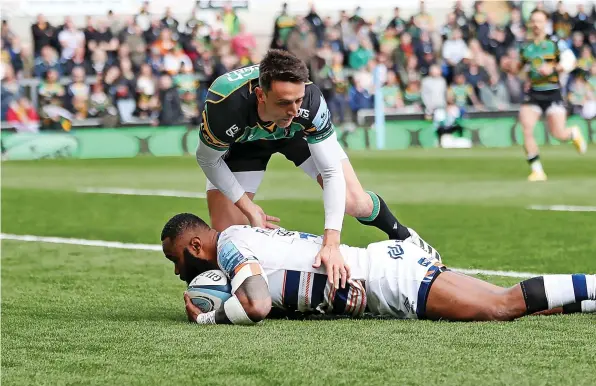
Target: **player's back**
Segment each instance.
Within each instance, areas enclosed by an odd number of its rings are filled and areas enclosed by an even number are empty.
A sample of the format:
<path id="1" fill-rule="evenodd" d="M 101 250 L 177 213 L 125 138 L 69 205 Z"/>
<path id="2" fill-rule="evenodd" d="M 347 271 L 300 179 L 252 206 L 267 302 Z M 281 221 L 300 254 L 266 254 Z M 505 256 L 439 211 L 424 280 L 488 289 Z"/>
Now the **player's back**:
<path id="1" fill-rule="evenodd" d="M 340 249 L 346 263 L 350 266 L 352 278 L 346 288 L 335 290 L 328 282 L 324 267 L 312 268 L 313 263 L 322 243 L 322 237 L 310 234 L 279 229 L 272 230 L 243 226 L 232 226 L 221 233 L 218 242 L 218 261 L 221 269 L 225 272 L 234 272 L 234 266 L 241 266 L 244 260 L 256 259 L 265 272 L 268 281 L 273 307 L 305 313 L 317 311 L 327 313 L 361 315 L 366 307 L 366 296 L 364 284 L 369 272 L 369 259 L 366 250 L 342 245 Z"/>

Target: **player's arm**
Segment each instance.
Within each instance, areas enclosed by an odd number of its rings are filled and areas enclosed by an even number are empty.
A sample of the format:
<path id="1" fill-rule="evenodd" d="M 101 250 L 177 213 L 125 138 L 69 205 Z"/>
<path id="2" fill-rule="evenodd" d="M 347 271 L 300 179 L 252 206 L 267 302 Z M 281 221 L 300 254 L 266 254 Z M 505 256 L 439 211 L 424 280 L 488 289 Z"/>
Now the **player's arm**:
<path id="1" fill-rule="evenodd" d="M 194 320 L 199 324 L 226 324 L 253 325 L 265 319 L 271 309 L 271 299 L 267 281 L 260 264 L 247 248 L 243 248 L 233 241 L 227 240 L 218 250 L 218 266 L 231 281 L 232 291 L 232 296 L 217 310 L 205 313 L 201 313 L 198 307 L 194 306 L 189 298 L 185 296 L 187 312 L 190 319 Z M 219 237 L 227 237 L 224 233 Z"/>
<path id="2" fill-rule="evenodd" d="M 242 187 L 223 160 L 223 158 L 234 138 L 225 134 L 228 127 L 233 125 L 229 119 L 229 113 L 226 115 L 222 108 L 216 104 L 211 104 L 207 102 L 202 115 L 202 123 L 200 127 L 199 136 L 200 139 L 196 153 L 196 158 L 198 163 L 205 175 L 214 186 L 235 204 L 245 193 Z"/>
<path id="3" fill-rule="evenodd" d="M 308 90 L 310 101 L 309 109 L 312 119 L 308 121 L 305 130 L 306 137 L 311 154 L 323 181 L 323 196 L 325 215 L 325 228 L 323 245 L 339 245 L 346 202 L 346 186 L 341 159 L 343 151 L 337 139 L 331 120 L 331 116 L 327 104 L 317 86 L 310 86 Z"/>

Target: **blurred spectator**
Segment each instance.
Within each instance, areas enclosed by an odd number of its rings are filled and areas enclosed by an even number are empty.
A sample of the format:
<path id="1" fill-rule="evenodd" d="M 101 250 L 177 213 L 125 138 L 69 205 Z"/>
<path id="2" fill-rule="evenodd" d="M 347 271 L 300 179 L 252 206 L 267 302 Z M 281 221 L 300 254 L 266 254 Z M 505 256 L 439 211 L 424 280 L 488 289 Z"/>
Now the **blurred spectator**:
<path id="1" fill-rule="evenodd" d="M 590 88 L 594 96 L 596 97 L 596 63 L 593 63 L 587 78 Z"/>
<path id="2" fill-rule="evenodd" d="M 383 53 L 389 55 L 393 54 L 399 45 L 400 41 L 397 37 L 397 31 L 393 28 L 387 28 L 384 32 L 379 40 L 379 50 Z"/>
<path id="3" fill-rule="evenodd" d="M 164 16 L 161 20 L 162 25 L 166 28 L 171 29 L 169 30 L 173 33 L 177 33 L 178 31 L 179 23 L 173 16 L 172 12 L 171 7 L 166 7 Z"/>
<path id="4" fill-rule="evenodd" d="M 447 84 L 445 80 L 441 75 L 441 71 L 439 65 L 432 65 L 429 70 L 429 75 L 422 80 L 421 89 L 421 97 L 427 115 L 432 115 L 435 110 L 441 108 L 445 108 L 447 104 L 446 99 Z"/>
<path id="5" fill-rule="evenodd" d="M 430 68 L 432 65 L 436 64 L 436 59 L 433 52 L 426 52 L 418 64 L 418 67 L 420 75 L 425 76 L 429 74 Z"/>
<path id="6" fill-rule="evenodd" d="M 453 13 L 456 18 L 456 23 L 462 32 L 463 37 L 466 42 L 470 39 L 470 30 L 469 21 L 467 17 L 463 8 L 461 0 L 456 0 L 455 3 Z"/>
<path id="7" fill-rule="evenodd" d="M 445 68 L 443 72 L 446 76 L 448 81 L 450 81 L 454 70 L 456 66 L 460 64 L 468 48 L 462 37 L 462 32 L 458 29 L 454 29 L 451 37 L 446 40 L 443 45 L 442 52 L 442 56 L 445 61 Z"/>
<path id="8" fill-rule="evenodd" d="M 297 18 L 296 24 L 296 28 L 290 32 L 287 38 L 287 50 L 306 63 L 308 67 L 312 70 L 312 61 L 315 57 L 317 46 L 317 39 L 309 24 L 302 18 Z"/>
<path id="9" fill-rule="evenodd" d="M 520 49 L 520 48 L 526 39 L 526 28 L 521 16 L 520 10 L 515 8 L 511 10 L 511 15 L 510 20 L 507 26 L 507 30 L 511 35 L 509 39 L 515 44 L 515 49 Z"/>
<path id="10" fill-rule="evenodd" d="M 311 26 L 312 30 L 315 34 L 317 38 L 317 46 L 319 47 L 321 46 L 325 36 L 325 26 L 321 18 L 316 11 L 315 7 L 314 2 L 311 2 L 310 8 L 309 12 L 305 18 L 305 19 Z"/>
<path id="11" fill-rule="evenodd" d="M 584 45 L 584 35 L 580 32 L 574 32 L 572 36 L 572 41 L 570 49 L 574 54 L 577 59 L 581 56 L 581 52 Z"/>
<path id="12" fill-rule="evenodd" d="M 501 68 L 503 72 L 502 76 L 502 80 L 507 90 L 507 94 L 509 95 L 509 99 L 512 104 L 521 104 L 524 97 L 523 82 L 520 78 L 517 72 L 519 65 L 517 61 L 513 61 L 510 57 L 502 57 L 501 64 Z"/>
<path id="13" fill-rule="evenodd" d="M 399 72 L 404 67 L 405 67 L 407 62 L 410 57 L 415 56 L 414 51 L 414 47 L 412 43 L 412 39 L 410 34 L 406 32 L 403 32 L 400 38 L 399 44 L 396 48 L 393 55 L 394 68 Z"/>
<path id="14" fill-rule="evenodd" d="M 446 19 L 446 24 L 441 28 L 440 32 L 443 43 L 444 42 L 451 38 L 454 30 L 459 29 L 459 25 L 457 23 L 457 18 L 455 12 L 451 12 L 447 14 Z M 463 33 L 462 36 L 463 38 Z"/>
<path id="15" fill-rule="evenodd" d="M 14 73 L 13 67 L 10 64 L 3 66 L 4 70 L 3 75 L 1 79 L 0 86 L 0 120 L 5 120 L 8 109 L 11 103 L 19 99 L 23 95 L 23 91 Z"/>
<path id="16" fill-rule="evenodd" d="M 596 56 L 596 31 L 589 33 L 588 42 L 588 44 L 590 47 L 592 51 L 593 56 Z"/>
<path id="17" fill-rule="evenodd" d="M 72 81 L 66 88 L 66 96 L 65 105 L 68 110 L 73 113 L 76 119 L 85 119 L 88 114 L 88 104 L 90 93 L 90 89 L 89 85 L 85 83 L 85 71 L 83 67 L 74 67 L 72 71 Z"/>
<path id="18" fill-rule="evenodd" d="M 577 3 L 577 12 L 573 19 L 573 31 L 581 33 L 583 36 L 587 36 L 592 29 L 594 28 L 591 17 L 586 11 L 584 3 Z"/>
<path id="19" fill-rule="evenodd" d="M 512 42 L 512 35 L 506 32 L 505 28 L 499 26 L 494 28 L 490 35 L 488 47 L 487 48 L 488 52 L 494 56 L 497 62 L 499 62 L 502 56 L 506 54 Z"/>
<path id="20" fill-rule="evenodd" d="M 484 31 L 487 31 L 489 27 L 488 22 L 488 18 L 487 14 L 484 9 L 484 1 L 476 1 L 474 4 L 474 8 L 472 17 L 470 21 L 472 29 L 477 39 L 481 40 L 480 39 L 479 35 L 483 35 Z M 488 32 L 485 33 L 488 35 Z"/>
<path id="21" fill-rule="evenodd" d="M 117 110 L 113 104 L 112 100 L 104 90 L 104 86 L 102 82 L 97 82 L 92 85 L 92 91 L 89 100 L 89 108 L 88 112 L 89 117 L 102 119 L 102 127 L 115 127 L 118 123 Z"/>
<path id="22" fill-rule="evenodd" d="M 65 75 L 70 75 L 75 67 L 80 67 L 84 69 L 85 73 L 90 74 L 94 72 L 89 61 L 86 60 L 85 55 L 85 51 L 84 47 L 77 47 L 72 58 L 62 63 Z"/>
<path id="23" fill-rule="evenodd" d="M 287 9 L 287 3 L 283 3 L 281 14 L 276 18 L 274 25 L 274 30 L 271 44 L 271 48 L 285 48 L 288 35 L 291 32 L 295 25 L 295 21 L 293 17 L 288 14 Z"/>
<path id="24" fill-rule="evenodd" d="M 172 32 L 168 29 L 163 29 L 160 33 L 158 39 L 152 44 L 152 48 L 158 48 L 160 55 L 165 56 L 169 52 L 176 46 L 176 42 L 172 38 Z"/>
<path id="25" fill-rule="evenodd" d="M 387 30 L 388 29 L 390 28 L 395 29 L 397 35 L 400 36 L 405 30 L 406 25 L 405 20 L 400 17 L 400 10 L 399 6 L 394 8 L 394 13 L 393 17 L 390 21 L 387 26 Z"/>
<path id="26" fill-rule="evenodd" d="M 583 74 L 579 76 L 576 76 L 571 85 L 568 95 L 568 100 L 573 114 L 577 114 L 587 119 L 593 119 L 595 110 L 594 106 L 595 100 L 594 95 L 589 85 L 586 81 L 585 75 Z"/>
<path id="27" fill-rule="evenodd" d="M 416 55 L 411 55 L 406 61 L 406 66 L 398 65 L 398 77 L 401 81 L 404 88 L 414 79 L 419 79 L 418 62 Z"/>
<path id="28" fill-rule="evenodd" d="M 468 110 L 470 103 L 476 108 L 480 108 L 482 107 L 474 89 L 471 85 L 466 83 L 466 79 L 464 73 L 456 73 L 454 77 L 454 83 L 450 85 L 447 91 L 447 97 L 449 101 L 460 109 L 460 115 L 464 115 Z"/>
<path id="29" fill-rule="evenodd" d="M 92 51 L 98 48 L 103 50 L 107 53 L 109 58 L 114 58 L 117 50 L 120 43 L 116 36 L 113 35 L 108 25 L 106 20 L 99 20 L 97 23 L 97 28 L 94 32 L 90 33 L 87 42 L 87 47 Z"/>
<path id="30" fill-rule="evenodd" d="M 337 28 L 340 32 L 342 42 L 342 46 L 348 49 L 353 43 L 358 43 L 358 39 L 355 32 L 353 24 L 351 23 L 346 11 L 342 10 L 340 13 L 340 19 L 337 24 Z"/>
<path id="31" fill-rule="evenodd" d="M 48 105 L 63 106 L 64 104 L 65 89 L 59 82 L 59 75 L 57 71 L 53 69 L 49 69 L 45 74 L 44 80 L 40 83 L 38 91 L 39 98 L 39 102 L 42 107 Z"/>
<path id="32" fill-rule="evenodd" d="M 107 71 L 104 78 L 104 87 L 116 105 L 121 121 L 126 122 L 131 121 L 134 112 L 136 108 L 134 97 L 134 85 L 133 81 L 126 78 L 118 67 L 112 66 Z"/>
<path id="33" fill-rule="evenodd" d="M 257 43 L 254 35 L 248 32 L 244 24 L 240 24 L 239 31 L 237 35 L 232 38 L 231 42 L 231 46 L 234 53 L 239 59 L 241 67 L 242 66 L 248 65 L 250 61 L 250 54 L 257 48 Z"/>
<path id="34" fill-rule="evenodd" d="M 142 5 L 139 12 L 135 17 L 135 22 L 141 27 L 143 31 L 145 31 L 149 30 L 153 23 L 153 21 L 151 15 L 149 11 L 149 1 L 143 1 Z"/>
<path id="35" fill-rule="evenodd" d="M 106 17 L 106 22 L 111 32 L 114 36 L 118 36 L 118 35 L 122 30 L 126 28 L 124 23 L 122 19 L 116 15 L 114 13 L 112 10 L 109 10 Z M 135 19 L 129 18 L 133 21 Z"/>
<path id="36" fill-rule="evenodd" d="M 404 90 L 403 97 L 405 106 L 410 109 L 412 109 L 415 111 L 422 111 L 422 105 L 421 86 L 419 78 L 412 78 L 408 83 L 406 88 Z"/>
<path id="37" fill-rule="evenodd" d="M 41 49 L 41 55 L 35 60 L 33 72 L 36 77 L 41 78 L 45 77 L 46 73 L 50 70 L 57 71 L 58 75 L 62 75 L 62 67 L 59 61 L 58 56 L 55 50 L 51 46 L 47 45 Z"/>
<path id="38" fill-rule="evenodd" d="M 428 13 L 426 11 L 424 0 L 420 0 L 419 5 L 419 13 L 415 15 L 414 21 L 416 26 L 419 28 L 421 32 L 425 32 L 430 33 L 435 31 L 434 18 Z"/>
<path id="39" fill-rule="evenodd" d="M 23 59 L 21 42 L 19 38 L 11 35 L 9 42 L 4 39 L 0 40 L 2 43 L 1 50 L 3 58 L 2 59 L 3 62 L 7 62 L 11 64 L 16 74 L 19 75 L 21 74 L 24 68 L 24 64 Z"/>
<path id="40" fill-rule="evenodd" d="M 488 109 L 488 110 L 499 111 L 505 110 L 509 108 L 509 96 L 506 88 L 497 75 L 491 75 L 488 83 L 484 84 L 480 89 L 480 98 L 484 107 Z"/>
<path id="41" fill-rule="evenodd" d="M 15 127 L 17 132 L 39 132 L 40 121 L 39 117 L 35 109 L 26 97 L 21 97 L 11 102 L 6 115 L 6 119 L 8 123 Z"/>
<path id="42" fill-rule="evenodd" d="M 147 62 L 151 68 L 154 75 L 159 75 L 163 70 L 164 72 L 164 59 L 162 55 L 161 56 L 160 51 L 157 47 L 153 47 L 150 51 L 150 55 Z"/>
<path id="43" fill-rule="evenodd" d="M 179 45 L 176 45 L 165 55 L 163 63 L 163 68 L 166 72 L 172 76 L 178 74 L 183 66 L 192 68 L 192 63 L 189 57 L 187 56 Z"/>
<path id="44" fill-rule="evenodd" d="M 64 61 L 72 58 L 77 47 L 85 47 L 85 37 L 82 31 L 78 30 L 74 25 L 73 21 L 69 18 L 65 18 L 65 22 L 64 27 L 58 35 L 58 39 L 60 43 L 61 47 L 61 57 Z"/>
<path id="45" fill-rule="evenodd" d="M 181 103 L 178 92 L 173 85 L 172 78 L 168 75 L 162 75 L 159 80 L 159 106 L 160 104 L 158 119 L 153 123 L 163 126 L 169 126 L 179 124 L 183 121 L 183 114 L 181 106 Z"/>
<path id="46" fill-rule="evenodd" d="M 136 110 L 134 115 L 144 119 L 151 117 L 156 110 L 158 105 L 158 102 L 156 86 L 152 72 L 151 66 L 148 64 L 143 64 L 140 69 L 140 73 L 136 81 L 135 91 L 136 99 Z"/>
<path id="47" fill-rule="evenodd" d="M 573 24 L 573 20 L 569 14 L 565 9 L 563 1 L 558 1 L 557 6 L 557 11 L 552 14 L 553 28 L 554 33 L 560 38 L 566 40 L 570 37 L 571 32 Z"/>
<path id="48" fill-rule="evenodd" d="M 400 109 L 404 107 L 403 96 L 400 88 L 398 82 L 396 74 L 394 71 L 388 71 L 387 75 L 387 79 L 384 86 L 382 88 L 382 94 L 384 102 L 385 109 Z"/>
<path id="49" fill-rule="evenodd" d="M 181 107 L 184 119 L 194 124 L 197 124 L 199 120 L 199 106 L 197 102 L 198 82 L 193 70 L 192 64 L 189 66 L 183 65 L 179 74 L 176 75 L 173 80 L 175 86 L 178 90 L 181 102 Z"/>
<path id="50" fill-rule="evenodd" d="M 225 32 L 228 36 L 232 37 L 239 33 L 240 21 L 233 7 L 228 3 L 224 5 L 223 10 L 222 21 L 225 27 Z"/>
<path id="51" fill-rule="evenodd" d="M 144 26 L 138 23 L 136 24 L 144 31 L 143 35 L 145 41 L 148 46 L 152 46 L 160 38 L 162 30 L 161 20 L 155 17 L 150 23 L 149 29 L 142 28 Z M 171 30 L 169 35 L 171 37 Z"/>
<path id="52" fill-rule="evenodd" d="M 373 48 L 371 43 L 364 39 L 359 43 L 354 43 L 348 46 L 349 50 L 348 63 L 351 69 L 357 70 L 367 66 L 368 62 L 373 58 L 374 54 Z"/>
<path id="53" fill-rule="evenodd" d="M 334 52 L 331 59 L 322 69 L 318 75 L 321 80 L 322 90 L 324 90 L 325 97 L 328 102 L 333 122 L 339 126 L 343 125 L 346 121 L 345 116 L 348 110 L 349 105 L 348 96 L 349 83 L 348 78 L 348 74 L 343 65 L 344 59 L 343 54 L 339 52 Z"/>
<path id="54" fill-rule="evenodd" d="M 421 31 L 419 38 L 415 42 L 415 52 L 418 58 L 418 62 L 422 62 L 425 55 L 429 53 L 434 54 L 434 46 L 429 33 L 425 31 Z"/>
<path id="55" fill-rule="evenodd" d="M 488 81 L 489 75 L 484 68 L 480 67 L 476 61 L 472 59 L 468 68 L 464 71 L 466 82 L 473 86 L 476 92 L 478 91 L 480 86 Z"/>
<path id="56" fill-rule="evenodd" d="M 471 62 L 474 62 L 480 67 L 488 74 L 489 73 L 493 74 L 497 73 L 497 63 L 495 58 L 491 55 L 484 51 L 479 41 L 475 39 L 471 39 L 469 43 L 469 54 L 464 55 L 464 66 L 469 67 Z M 485 78 L 486 81 L 489 78 Z"/>
<path id="57" fill-rule="evenodd" d="M 581 54 L 577 61 L 576 68 L 576 72 L 580 71 L 584 73 L 589 73 L 593 63 L 594 63 L 594 58 L 592 54 L 591 48 L 586 45 L 581 48 Z"/>
<path id="58" fill-rule="evenodd" d="M 56 32 L 55 28 L 48 23 L 44 15 L 38 14 L 36 23 L 31 26 L 31 31 L 33 39 L 34 50 L 34 54 L 36 57 L 40 55 L 43 47 L 46 46 L 54 45 L 54 40 L 56 37 Z"/>
<path id="59" fill-rule="evenodd" d="M 108 69 L 110 64 L 106 52 L 100 49 L 96 49 L 93 53 L 91 57 L 91 69 L 90 74 L 100 75 L 105 73 Z"/>

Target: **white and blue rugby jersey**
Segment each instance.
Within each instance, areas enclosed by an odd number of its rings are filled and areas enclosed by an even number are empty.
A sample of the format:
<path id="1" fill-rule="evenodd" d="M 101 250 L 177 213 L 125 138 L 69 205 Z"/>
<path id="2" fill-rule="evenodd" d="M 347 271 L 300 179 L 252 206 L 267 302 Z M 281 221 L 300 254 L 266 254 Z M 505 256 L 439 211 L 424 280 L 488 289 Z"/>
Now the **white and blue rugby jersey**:
<path id="1" fill-rule="evenodd" d="M 367 307 L 367 299 L 364 285 L 369 271 L 369 258 L 366 250 L 342 245 L 340 250 L 344 259 L 351 269 L 351 278 L 344 289 L 334 290 L 327 280 L 327 276 L 323 267 L 317 269 L 312 267 L 322 243 L 322 237 L 310 234 L 279 229 L 272 230 L 242 226 L 233 226 L 219 234 L 217 250 L 218 266 L 231 279 L 233 292 L 249 276 L 263 274 L 268 283 L 273 307 L 289 311 L 298 311 L 304 313 L 315 312 L 361 316 Z"/>

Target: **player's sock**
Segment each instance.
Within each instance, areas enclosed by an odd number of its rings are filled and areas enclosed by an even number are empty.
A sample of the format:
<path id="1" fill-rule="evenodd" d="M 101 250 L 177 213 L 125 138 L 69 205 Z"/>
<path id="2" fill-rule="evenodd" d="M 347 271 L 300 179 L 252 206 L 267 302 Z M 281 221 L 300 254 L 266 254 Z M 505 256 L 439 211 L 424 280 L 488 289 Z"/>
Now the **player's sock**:
<path id="1" fill-rule="evenodd" d="M 575 275 L 546 275 L 526 280 L 520 283 L 526 305 L 527 313 L 530 314 L 588 300 L 596 300 L 596 275 L 573 274 Z"/>
<path id="2" fill-rule="evenodd" d="M 544 172 L 540 159 L 539 155 L 537 153 L 536 155 L 528 156 L 527 160 L 530 165 L 533 172 L 542 173 Z"/>
<path id="3" fill-rule="evenodd" d="M 592 300 L 586 300 L 579 303 L 574 303 L 563 306 L 563 314 L 580 313 L 596 313 L 596 301 Z"/>
<path id="4" fill-rule="evenodd" d="M 391 212 L 382 198 L 373 192 L 367 191 L 373 202 L 373 209 L 370 216 L 357 218 L 358 221 L 363 224 L 369 226 L 373 226 L 383 231 L 388 235 L 389 239 L 398 240 L 404 240 L 411 236 L 408 229 L 399 222 Z"/>

